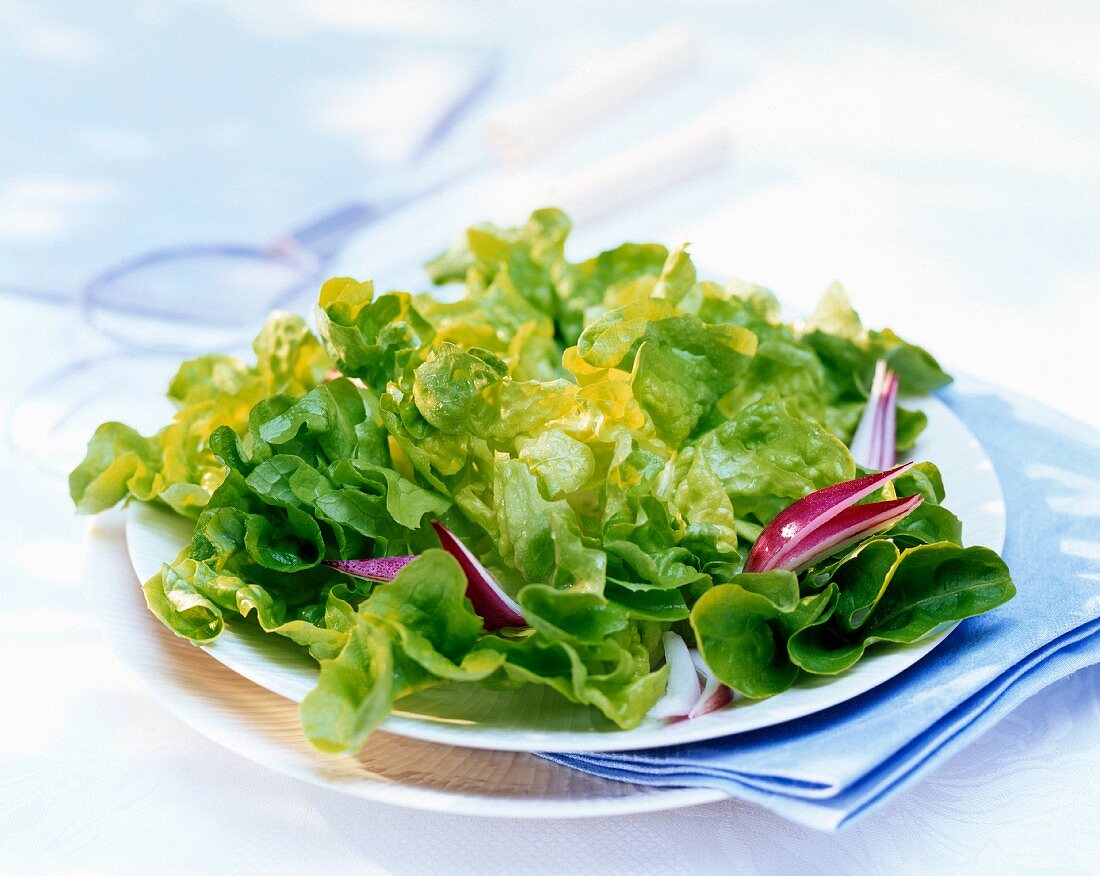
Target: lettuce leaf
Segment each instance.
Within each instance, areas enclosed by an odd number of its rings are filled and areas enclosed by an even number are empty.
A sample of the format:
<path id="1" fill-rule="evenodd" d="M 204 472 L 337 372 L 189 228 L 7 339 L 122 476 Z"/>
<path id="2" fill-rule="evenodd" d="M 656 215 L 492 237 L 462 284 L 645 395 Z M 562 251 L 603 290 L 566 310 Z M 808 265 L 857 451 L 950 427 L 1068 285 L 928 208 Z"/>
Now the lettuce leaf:
<path id="1" fill-rule="evenodd" d="M 759 400 L 747 406 L 721 425 L 701 436 L 695 447 L 695 452 L 705 458 L 710 469 L 721 481 L 738 515 L 751 517 L 765 525 L 789 504 L 816 490 L 854 477 L 856 468 L 849 450 L 838 438 L 817 422 L 802 418 L 796 409 L 771 389 Z"/>
<path id="2" fill-rule="evenodd" d="M 847 587 L 852 593 L 837 622 L 796 632 L 788 644 L 790 659 L 805 671 L 827 675 L 839 673 L 859 661 L 868 646 L 876 642 L 912 643 L 942 624 L 984 613 L 1009 600 L 1016 592 L 1006 565 L 996 553 L 984 547 L 963 548 L 948 541 L 914 546 L 891 556 L 889 549 L 865 550 L 842 566 L 841 592 Z"/>
<path id="3" fill-rule="evenodd" d="M 836 602 L 837 588 L 834 583 L 818 593 L 800 597 L 798 578 L 793 573 L 779 570 L 765 573 L 743 573 L 729 583 L 716 586 L 701 597 L 692 610 L 691 623 L 702 655 L 719 680 L 743 696 L 754 698 L 768 697 L 788 689 L 798 676 L 799 668 L 788 655 L 788 643 L 795 632 L 816 626 L 822 617 L 832 611 Z"/>
<path id="4" fill-rule="evenodd" d="M 329 356 L 298 315 L 273 312 L 253 344 L 256 361 L 251 367 L 231 356 L 208 355 L 183 363 L 169 384 L 168 397 L 179 408 L 172 422 L 154 436 L 144 437 L 122 423 L 105 423 L 95 431 L 85 458 L 69 477 L 71 497 L 79 513 L 96 513 L 128 499 L 162 503 L 185 516 L 197 516 L 224 476 L 224 469 L 209 446 L 210 435 L 222 425 L 241 435 L 247 429 L 249 412 L 256 403 L 283 391 L 298 395 L 318 385 L 332 366 Z"/>

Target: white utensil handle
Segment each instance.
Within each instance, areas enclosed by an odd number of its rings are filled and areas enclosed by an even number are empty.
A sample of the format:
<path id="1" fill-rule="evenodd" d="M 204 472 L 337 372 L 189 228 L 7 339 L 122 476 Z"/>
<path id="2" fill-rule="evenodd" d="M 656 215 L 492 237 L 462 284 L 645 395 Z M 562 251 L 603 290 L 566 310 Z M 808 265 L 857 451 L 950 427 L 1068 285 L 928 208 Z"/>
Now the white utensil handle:
<path id="1" fill-rule="evenodd" d="M 613 215 L 681 182 L 718 169 L 728 162 L 730 155 L 730 139 L 726 130 L 711 122 L 689 124 L 658 140 L 653 141 L 624 154 L 614 156 L 583 172 L 546 187 L 544 204 L 560 206 L 570 215 L 576 225 L 583 225 Z"/>
<path id="2" fill-rule="evenodd" d="M 695 63 L 696 55 L 692 35 L 684 28 L 671 26 L 662 29 L 624 48 L 612 51 L 593 59 L 543 95 L 499 112 L 489 120 L 487 132 L 492 150 L 507 163 L 521 163 L 581 128 L 623 106 L 664 81 L 686 70 Z"/>

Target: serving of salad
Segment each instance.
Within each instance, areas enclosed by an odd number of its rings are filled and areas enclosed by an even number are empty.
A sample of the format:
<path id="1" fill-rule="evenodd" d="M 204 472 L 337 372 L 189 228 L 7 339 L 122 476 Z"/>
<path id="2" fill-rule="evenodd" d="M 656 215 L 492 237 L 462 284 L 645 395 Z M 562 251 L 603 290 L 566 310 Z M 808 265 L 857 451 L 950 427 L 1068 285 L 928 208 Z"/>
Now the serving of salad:
<path id="1" fill-rule="evenodd" d="M 273 312 L 253 343 L 254 362 L 216 353 L 184 362 L 167 389 L 177 413 L 150 438 L 116 421 L 99 426 L 69 484 L 78 511 L 93 514 L 125 501 L 153 502 L 195 522 L 190 545 L 142 586 L 150 611 L 173 632 L 199 644 L 213 641 L 233 617 L 298 643 L 319 663 L 318 684 L 300 705 L 304 733 L 322 752 L 355 753 L 389 714 L 397 698 L 433 685 L 466 681 L 498 689 L 538 684 L 626 729 L 648 720 L 687 720 L 735 701 L 781 695 L 801 674 L 832 675 L 848 670 L 876 642 L 912 643 L 943 625 L 993 609 L 1015 594 L 1009 570 L 992 549 L 962 546 L 960 520 L 944 506 L 944 484 L 933 461 L 896 461 L 915 446 L 927 418 L 900 405 L 898 396 L 928 394 L 951 382 L 932 356 L 888 330 L 865 330 L 840 286 L 832 286 L 808 321 L 784 324 L 773 295 L 758 286 L 700 281 L 687 250 L 630 242 L 579 263 L 565 258 L 569 221 L 561 211 L 543 208 L 517 229 L 480 224 L 425 267 L 433 284 L 465 284 L 458 300 L 375 290 L 370 282 L 333 278 L 320 288 L 315 335 L 298 315 Z"/>

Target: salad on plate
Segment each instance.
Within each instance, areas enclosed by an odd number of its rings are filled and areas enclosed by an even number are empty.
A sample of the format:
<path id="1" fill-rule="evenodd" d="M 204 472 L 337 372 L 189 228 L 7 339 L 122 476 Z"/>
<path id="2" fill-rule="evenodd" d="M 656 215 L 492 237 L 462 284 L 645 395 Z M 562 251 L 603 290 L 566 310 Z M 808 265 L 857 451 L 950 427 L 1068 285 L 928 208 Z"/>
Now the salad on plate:
<path id="1" fill-rule="evenodd" d="M 175 417 L 152 437 L 113 421 L 99 426 L 69 484 L 78 511 L 92 514 L 126 501 L 153 502 L 195 522 L 189 546 L 142 586 L 150 611 L 172 631 L 198 644 L 211 642 L 234 617 L 306 648 L 319 665 L 318 684 L 300 705 L 304 734 L 322 752 L 355 753 L 402 696 L 442 683 L 473 683 L 496 689 L 538 684 L 626 729 L 650 720 L 681 721 L 748 699 L 782 695 L 800 676 L 844 673 L 877 642 L 912 643 L 946 624 L 993 609 L 1015 594 L 1009 571 L 995 551 L 962 544 L 961 522 L 944 505 L 945 487 L 933 460 L 897 460 L 914 448 L 927 419 L 899 403 L 899 396 L 929 394 L 951 381 L 930 354 L 888 330 L 867 330 L 835 283 L 809 320 L 785 324 L 773 295 L 757 285 L 700 280 L 686 248 L 629 243 L 576 263 L 564 254 L 570 223 L 561 211 L 543 208 L 518 229 L 479 224 L 425 267 L 433 284 L 465 287 L 457 297 L 376 291 L 370 282 L 333 278 L 320 288 L 315 334 L 298 315 L 273 312 L 253 343 L 253 361 L 218 353 L 184 362 L 167 389 Z"/>

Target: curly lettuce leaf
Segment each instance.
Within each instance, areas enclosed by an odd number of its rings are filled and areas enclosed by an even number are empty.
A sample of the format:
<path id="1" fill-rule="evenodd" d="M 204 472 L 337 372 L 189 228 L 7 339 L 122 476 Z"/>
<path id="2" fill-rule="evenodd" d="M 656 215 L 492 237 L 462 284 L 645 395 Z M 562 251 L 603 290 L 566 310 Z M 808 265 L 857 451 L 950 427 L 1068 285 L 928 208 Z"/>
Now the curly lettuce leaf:
<path id="1" fill-rule="evenodd" d="M 556 297 L 551 276 L 554 265 L 563 259 L 564 244 L 571 227 L 570 220 L 558 209 L 542 209 L 534 212 L 524 226 L 512 229 L 503 229 L 487 223 L 477 224 L 468 229 L 463 240 L 425 266 L 429 278 L 436 284 L 464 281 L 469 289 L 476 293 L 484 290 L 503 276 L 523 299 L 543 313 L 554 313 Z"/>
<path id="2" fill-rule="evenodd" d="M 574 645 L 567 641 L 550 639 L 542 632 L 520 639 L 489 637 L 483 640 L 481 648 L 497 651 L 505 657 L 501 672 L 513 685 L 534 684 L 546 686 L 573 702 L 594 707 L 620 728 L 627 729 L 637 726 L 665 691 L 669 671 L 667 665 L 651 669 L 651 655 L 656 649 L 656 640 L 651 634 L 646 642 L 649 630 L 633 625 L 595 645 Z"/>
<path id="3" fill-rule="evenodd" d="M 856 468 L 850 452 L 838 438 L 818 423 L 804 419 L 772 390 L 741 410 L 731 419 L 703 435 L 695 446 L 695 453 L 705 459 L 711 471 L 721 480 L 738 516 L 751 516 L 765 525 L 789 504 L 816 490 L 854 477 Z"/>
<path id="4" fill-rule="evenodd" d="M 503 662 L 502 654 L 475 648 L 483 624 L 465 597 L 466 579 L 456 560 L 441 550 L 430 550 L 402 569 L 394 580 L 378 586 L 356 609 L 354 620 L 343 649 L 333 657 L 321 660 L 318 686 L 301 702 L 302 726 L 308 739 L 323 752 L 355 753 L 389 713 L 396 698 L 443 681 L 478 681 L 494 673 Z"/>
<path id="5" fill-rule="evenodd" d="M 520 574 L 526 581 L 602 595 L 607 561 L 605 553 L 582 535 L 576 513 L 566 502 L 545 500 L 541 495 L 537 479 L 521 460 L 501 459 L 496 462 L 494 487 L 497 545 L 501 560 Z"/>
<path id="6" fill-rule="evenodd" d="M 839 283 L 833 283 L 826 291 L 815 313 L 805 327 L 804 340 L 821 358 L 828 371 L 838 394 L 853 393 L 864 394 L 870 385 L 877 359 L 885 359 L 889 368 L 899 376 L 900 392 L 908 394 L 928 394 L 945 386 L 952 381 L 932 355 L 922 348 L 905 341 L 888 328 L 878 331 L 865 329 L 846 292 Z"/>
<path id="7" fill-rule="evenodd" d="M 320 384 L 331 367 L 331 359 L 299 316 L 273 312 L 252 345 L 257 361 L 250 367 L 234 357 L 215 355 L 205 356 L 185 362 L 170 382 L 168 396 L 178 409 L 172 422 L 155 435 L 146 438 L 121 423 L 105 423 L 93 434 L 86 456 L 69 477 L 70 493 L 79 513 L 96 513 L 128 499 L 162 503 L 184 516 L 197 516 L 226 473 L 210 446 L 210 434 L 223 425 L 241 435 L 247 430 L 249 412 L 258 402 L 279 393 L 301 394 Z"/>
<path id="8" fill-rule="evenodd" d="M 433 329 L 415 308 L 412 298 L 408 293 L 394 292 L 375 297 L 372 282 L 360 283 L 348 278 L 332 278 L 322 286 L 316 313 L 318 330 L 337 367 L 345 376 L 357 378 L 376 390 L 383 389 L 397 368 L 402 367 L 433 339 Z"/>

